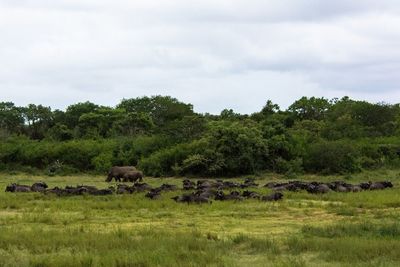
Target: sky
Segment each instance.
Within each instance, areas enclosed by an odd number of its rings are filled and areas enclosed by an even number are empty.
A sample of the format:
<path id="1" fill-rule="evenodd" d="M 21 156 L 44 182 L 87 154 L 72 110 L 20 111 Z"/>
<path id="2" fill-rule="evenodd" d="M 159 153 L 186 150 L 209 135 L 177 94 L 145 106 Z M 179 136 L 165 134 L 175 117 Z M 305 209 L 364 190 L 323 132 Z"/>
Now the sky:
<path id="1" fill-rule="evenodd" d="M 348 96 L 355 99 L 377 102 L 400 103 L 400 0 L 338 0 L 334 1 L 304 0 L 135 0 L 0 0 L 0 101 L 11 101 L 18 105 L 33 103 L 63 109 L 71 104 L 88 100 L 98 104 L 114 106 L 123 98 L 157 95 L 170 95 L 184 102 L 192 103 L 196 112 L 218 113 L 225 108 L 231 108 L 240 113 L 252 113 L 260 110 L 268 99 L 278 104 L 284 109 L 302 96 L 313 96 L 329 98 Z"/>

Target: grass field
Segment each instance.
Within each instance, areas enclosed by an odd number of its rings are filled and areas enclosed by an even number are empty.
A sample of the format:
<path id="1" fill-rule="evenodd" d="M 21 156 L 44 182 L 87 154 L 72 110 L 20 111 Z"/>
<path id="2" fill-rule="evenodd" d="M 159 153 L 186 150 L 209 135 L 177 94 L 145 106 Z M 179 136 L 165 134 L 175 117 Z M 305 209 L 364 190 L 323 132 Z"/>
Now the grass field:
<path id="1" fill-rule="evenodd" d="M 86 175 L 54 177 L 40 176 L 30 176 L 26 174 L 0 174 L 0 266 L 400 266 L 400 170 L 383 170 L 347 176 L 302 176 L 295 179 L 321 181 L 346 180 L 351 183 L 363 181 L 390 180 L 394 183 L 394 188 L 382 191 L 366 191 L 358 193 L 330 193 L 323 195 L 311 195 L 305 192 L 292 193 L 287 191 L 282 202 L 266 203 L 255 200 L 246 200 L 242 202 L 219 202 L 214 200 L 212 204 L 192 205 L 176 203 L 169 198 L 182 193 L 178 191 L 163 194 L 160 200 L 147 200 L 142 193 L 127 195 L 59 197 L 34 193 L 4 193 L 5 186 L 12 182 L 31 184 L 35 181 L 45 181 L 50 187 L 83 184 L 95 185 L 100 188 L 108 187 L 103 177 Z M 162 179 L 146 178 L 145 182 L 154 185 L 172 183 L 181 186 L 181 180 L 174 178 Z M 269 181 L 284 178 L 273 174 L 266 174 L 257 178 L 256 182 L 262 185 Z M 268 189 L 258 188 L 260 192 L 267 193 Z"/>

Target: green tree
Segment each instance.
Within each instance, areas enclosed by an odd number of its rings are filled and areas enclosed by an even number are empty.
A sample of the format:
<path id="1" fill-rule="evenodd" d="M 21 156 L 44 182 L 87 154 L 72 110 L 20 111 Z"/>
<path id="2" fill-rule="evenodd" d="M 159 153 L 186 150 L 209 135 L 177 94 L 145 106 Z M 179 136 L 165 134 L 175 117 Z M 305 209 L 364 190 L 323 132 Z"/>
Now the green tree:
<path id="1" fill-rule="evenodd" d="M 80 117 L 84 114 L 88 113 L 92 113 L 96 111 L 99 107 L 99 106 L 95 104 L 88 101 L 84 102 L 83 102 L 68 106 L 64 115 L 63 118 L 66 121 L 59 121 L 62 123 L 66 125 L 71 129 L 75 128 L 78 125 Z"/>
<path id="2" fill-rule="evenodd" d="M 236 113 L 231 109 L 225 109 L 223 110 L 222 110 L 219 116 L 220 120 L 229 120 L 231 121 L 240 120 L 246 117 L 247 116 L 242 115 L 238 113 Z"/>
<path id="3" fill-rule="evenodd" d="M 327 174 L 336 173 L 350 173 L 355 172 L 360 170 L 360 154 L 358 150 L 355 146 L 348 142 L 343 141 L 329 142 L 325 141 L 321 141 L 310 145 L 307 151 L 307 154 L 304 161 L 305 169 L 310 172 L 318 172 Z"/>
<path id="4" fill-rule="evenodd" d="M 114 126 L 117 132 L 123 135 L 129 136 L 133 136 L 141 134 L 146 134 L 146 133 L 150 134 L 154 127 L 154 124 L 151 117 L 148 114 L 144 113 L 130 112 L 127 114 L 125 114 L 123 118 L 115 123 Z"/>
<path id="5" fill-rule="evenodd" d="M 181 102 L 174 98 L 167 96 L 153 96 L 151 97 L 146 97 L 127 99 L 123 99 L 117 107 L 118 108 L 124 109 L 128 112 L 144 113 L 150 115 L 154 123 L 158 127 L 162 127 L 166 125 L 170 122 L 188 116 L 194 115 L 193 108 L 192 104 L 186 104 Z"/>
<path id="6" fill-rule="evenodd" d="M 23 115 L 25 119 L 27 126 L 27 132 L 30 138 L 35 139 L 43 139 L 45 136 L 48 129 L 52 126 L 53 122 L 53 115 L 50 107 L 46 107 L 41 105 L 29 104 L 27 107 L 23 108 Z"/>
<path id="7" fill-rule="evenodd" d="M 309 98 L 304 97 L 294 102 L 288 109 L 288 111 L 294 114 L 298 119 L 302 120 L 306 119 L 311 120 L 320 120 L 324 119 L 327 112 L 331 106 L 331 103 L 327 99 L 323 98 L 319 98 L 313 97 Z"/>
<path id="8" fill-rule="evenodd" d="M 196 139 L 201 137 L 206 130 L 207 126 L 207 123 L 204 117 L 196 115 L 191 116 L 186 116 L 181 119 L 170 122 L 165 128 L 163 132 L 166 135 L 176 142 L 185 142 Z"/>
<path id="9" fill-rule="evenodd" d="M 259 126 L 250 120 L 245 120 L 247 121 L 229 123 L 225 122 L 213 123 L 207 136 L 208 145 L 201 154 L 206 154 L 206 158 L 211 159 L 209 167 L 211 172 L 215 174 L 230 175 L 235 175 L 247 173 L 252 173 L 257 170 L 265 169 L 268 163 L 269 152 L 267 143 L 265 139 L 263 139 L 262 132 Z"/>
<path id="10" fill-rule="evenodd" d="M 48 130 L 47 137 L 48 137 L 53 140 L 62 141 L 70 140 L 73 139 L 73 132 L 65 125 L 60 123 L 56 123 L 55 125 Z"/>
<path id="11" fill-rule="evenodd" d="M 24 124 L 24 120 L 23 115 L 20 108 L 16 107 L 13 102 L 0 102 L 0 130 L 3 131 L 3 134 L 18 133 L 22 131 Z"/>

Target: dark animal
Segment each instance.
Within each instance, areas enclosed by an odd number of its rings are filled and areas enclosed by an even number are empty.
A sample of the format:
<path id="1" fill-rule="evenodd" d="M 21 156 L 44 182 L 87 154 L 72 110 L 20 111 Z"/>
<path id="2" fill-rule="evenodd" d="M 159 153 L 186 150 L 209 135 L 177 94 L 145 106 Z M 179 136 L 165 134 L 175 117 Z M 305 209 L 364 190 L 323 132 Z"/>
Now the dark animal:
<path id="1" fill-rule="evenodd" d="M 7 186 L 5 192 L 32 192 L 31 187 L 26 185 L 19 185 L 15 183 L 12 184 Z"/>
<path id="2" fill-rule="evenodd" d="M 189 194 L 184 194 L 180 196 L 176 196 L 171 199 L 175 200 L 176 202 L 193 203 L 199 203 L 197 204 L 204 203 L 213 203 L 206 197 L 197 195 L 193 193 Z"/>
<path id="3" fill-rule="evenodd" d="M 81 185 L 76 187 L 78 189 L 84 189 L 85 191 L 86 192 L 90 194 L 94 192 L 96 192 L 100 189 L 98 189 L 94 186 L 85 185 Z"/>
<path id="4" fill-rule="evenodd" d="M 194 182 L 187 179 L 183 180 L 183 190 L 191 190 L 195 189 L 195 184 Z"/>
<path id="5" fill-rule="evenodd" d="M 58 187 L 55 187 L 51 189 L 47 189 L 44 193 L 46 194 L 48 193 L 57 194 L 59 196 L 63 193 L 63 189 L 62 189 Z"/>
<path id="6" fill-rule="evenodd" d="M 330 190 L 329 186 L 325 184 L 320 184 L 316 182 L 311 182 L 308 187 L 307 190 L 309 193 L 316 194 L 321 194 L 328 193 Z"/>
<path id="7" fill-rule="evenodd" d="M 239 188 L 240 186 L 240 184 L 236 182 L 226 181 L 224 181 L 224 187 L 227 188 Z"/>
<path id="8" fill-rule="evenodd" d="M 364 190 L 368 190 L 370 188 L 371 184 L 371 182 L 362 182 L 364 183 L 360 183 L 359 186 Z"/>
<path id="9" fill-rule="evenodd" d="M 116 193 L 119 194 L 130 194 L 134 192 L 135 191 L 135 187 L 133 186 L 131 187 L 127 185 L 123 184 L 118 184 L 117 187 Z"/>
<path id="10" fill-rule="evenodd" d="M 130 172 L 126 172 L 123 176 L 123 182 L 135 182 L 137 181 L 142 182 L 143 178 L 143 173 L 140 171 L 128 171 Z"/>
<path id="11" fill-rule="evenodd" d="M 156 199 L 160 197 L 161 195 L 162 190 L 159 188 L 153 188 L 155 189 L 151 189 L 148 193 L 146 193 L 145 197 L 152 199 Z"/>
<path id="12" fill-rule="evenodd" d="M 175 185 L 169 184 L 162 184 L 159 188 L 163 191 L 173 191 L 178 189 L 179 188 Z"/>
<path id="13" fill-rule="evenodd" d="M 226 200 L 236 200 L 240 201 L 244 199 L 240 194 L 238 191 L 233 191 L 228 194 L 226 194 L 222 191 L 218 191 L 215 197 L 215 200 L 225 201 Z"/>
<path id="14" fill-rule="evenodd" d="M 257 185 L 254 181 L 256 180 L 253 178 L 246 178 L 243 184 L 240 185 L 241 188 L 256 187 L 258 187 L 258 183 Z"/>
<path id="15" fill-rule="evenodd" d="M 48 185 L 46 183 L 42 182 L 36 182 L 38 183 L 34 183 L 31 187 L 31 191 L 36 192 L 44 192 L 48 187 Z"/>
<path id="16" fill-rule="evenodd" d="M 358 185 L 353 185 L 349 188 L 351 192 L 361 192 L 362 190 L 362 188 Z"/>
<path id="17" fill-rule="evenodd" d="M 199 190 L 206 189 L 210 189 L 212 188 L 217 189 L 219 186 L 221 184 L 215 181 L 203 180 L 199 180 L 198 182 L 197 180 L 197 185 L 196 189 Z"/>
<path id="18" fill-rule="evenodd" d="M 264 187 L 271 188 L 271 189 L 277 186 L 279 184 L 276 182 L 268 182 L 268 183 L 264 185 Z"/>
<path id="19" fill-rule="evenodd" d="M 277 201 L 282 199 L 283 198 L 283 194 L 280 192 L 275 192 L 269 195 L 263 196 L 262 196 L 261 200 L 264 201 Z"/>
<path id="20" fill-rule="evenodd" d="M 180 196 L 171 197 L 173 198 L 170 198 L 177 202 L 184 202 L 188 203 L 192 202 L 192 200 L 193 194 L 184 194 Z"/>
<path id="21" fill-rule="evenodd" d="M 394 186 L 393 185 L 391 182 L 387 181 L 383 181 L 381 182 L 377 182 L 371 183 L 370 187 L 368 188 L 371 190 L 382 190 L 386 188 L 390 188 Z"/>
<path id="22" fill-rule="evenodd" d="M 244 191 L 243 190 L 242 196 L 245 198 L 249 198 L 260 199 L 260 194 L 256 192 L 252 191 L 246 191 L 248 190 Z"/>
<path id="23" fill-rule="evenodd" d="M 78 187 L 66 186 L 62 193 L 64 195 L 82 195 L 89 192 L 89 190 L 87 188 L 83 187 Z"/>
<path id="24" fill-rule="evenodd" d="M 101 189 L 94 191 L 90 191 L 89 194 L 92 195 L 112 195 L 113 193 L 114 192 L 110 189 Z"/>
<path id="25" fill-rule="evenodd" d="M 120 182 L 123 177 L 127 172 L 136 171 L 138 170 L 135 167 L 131 166 L 113 166 L 109 171 L 107 177 L 105 181 L 107 182 L 111 182 L 113 178 L 117 181 L 119 181 Z"/>
<path id="26" fill-rule="evenodd" d="M 194 193 L 196 196 L 203 197 L 208 199 L 209 198 L 215 198 L 215 195 L 216 197 L 218 191 L 216 189 L 210 188 L 205 188 L 207 189 L 198 190 Z"/>
<path id="27" fill-rule="evenodd" d="M 132 187 L 135 191 L 139 192 L 143 192 L 149 190 L 153 189 L 152 188 L 151 186 L 146 183 L 135 183 Z"/>

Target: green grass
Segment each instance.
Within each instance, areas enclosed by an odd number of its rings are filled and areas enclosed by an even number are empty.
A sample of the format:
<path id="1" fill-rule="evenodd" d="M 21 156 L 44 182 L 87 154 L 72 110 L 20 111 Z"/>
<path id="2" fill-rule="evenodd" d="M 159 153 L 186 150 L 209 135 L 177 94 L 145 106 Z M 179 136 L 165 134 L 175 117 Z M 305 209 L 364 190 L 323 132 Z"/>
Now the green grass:
<path id="1" fill-rule="evenodd" d="M 391 180 L 396 186 L 392 189 L 381 191 L 368 191 L 357 193 L 329 193 L 325 195 L 311 195 L 304 192 L 286 192 L 284 201 L 276 203 L 265 203 L 254 200 L 239 202 L 219 202 L 214 200 L 212 204 L 192 205 L 176 203 L 169 198 L 182 192 L 170 192 L 162 195 L 161 199 L 153 201 L 145 198 L 143 193 L 128 195 L 59 197 L 34 193 L 4 193 L 5 186 L 12 182 L 31 184 L 35 181 L 45 181 L 50 187 L 83 184 L 95 185 L 101 188 L 108 187 L 103 177 L 87 175 L 71 176 L 30 176 L 26 174 L 0 174 L 0 266 L 400 266 L 400 177 L 397 170 L 381 170 L 373 172 L 366 172 L 350 176 L 300 176 L 295 179 L 302 180 L 332 181 L 346 179 L 353 183 L 372 180 Z M 172 183 L 181 186 L 181 179 L 171 178 L 160 179 L 146 178 L 145 181 L 155 186 L 165 183 Z M 259 184 L 264 184 L 268 181 L 285 179 L 275 174 L 264 174 L 256 177 Z M 258 188 L 259 193 L 269 193 L 268 189 Z"/>

